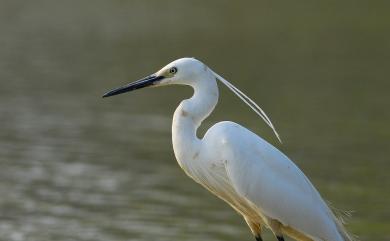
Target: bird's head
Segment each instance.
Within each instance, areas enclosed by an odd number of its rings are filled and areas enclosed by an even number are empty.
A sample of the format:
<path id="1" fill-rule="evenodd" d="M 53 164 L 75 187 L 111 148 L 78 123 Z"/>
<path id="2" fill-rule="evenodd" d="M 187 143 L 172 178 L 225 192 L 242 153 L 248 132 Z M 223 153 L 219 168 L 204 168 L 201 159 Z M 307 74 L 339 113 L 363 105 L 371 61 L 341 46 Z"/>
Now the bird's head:
<path id="1" fill-rule="evenodd" d="M 217 79 L 225 85 L 245 103 L 257 114 L 264 120 L 269 127 L 271 127 L 279 141 L 282 142 L 271 121 L 262 109 L 250 98 L 227 80 L 210 69 L 205 64 L 194 58 L 181 58 L 170 63 L 155 73 L 144 78 L 121 87 L 112 90 L 103 95 L 103 97 L 109 97 L 134 90 L 147 87 L 154 87 L 177 84 L 186 85 L 190 85 L 194 87 L 211 83 Z"/>
<path id="2" fill-rule="evenodd" d="M 197 81 L 201 81 L 206 78 L 202 78 L 204 74 L 208 73 L 208 69 L 206 65 L 194 58 L 181 58 L 170 63 L 162 68 L 154 74 L 148 76 L 144 78 L 121 87 L 112 90 L 103 95 L 103 97 L 107 97 L 116 95 L 138 89 L 146 87 L 155 87 L 175 84 L 190 85 Z"/>

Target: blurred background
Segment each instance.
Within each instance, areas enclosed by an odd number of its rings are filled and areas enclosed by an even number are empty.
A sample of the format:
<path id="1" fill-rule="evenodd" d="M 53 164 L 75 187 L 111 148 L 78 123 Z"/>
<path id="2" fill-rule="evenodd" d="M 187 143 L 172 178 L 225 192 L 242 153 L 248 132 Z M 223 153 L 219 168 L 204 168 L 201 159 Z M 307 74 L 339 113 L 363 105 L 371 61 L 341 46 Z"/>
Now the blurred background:
<path id="1" fill-rule="evenodd" d="M 23 1 L 0 1 L 0 240 L 12 241 L 119 240 L 254 240 L 243 219 L 228 206 L 188 178 L 177 165 L 172 150 L 170 128 L 172 115 L 179 102 L 192 94 L 191 89 L 184 87 L 150 89 L 102 100 L 101 95 L 108 90 L 152 73 L 172 60 L 186 56 L 198 58 L 243 90 L 263 107 L 274 122 L 284 142 L 280 145 L 265 124 L 222 85 L 220 102 L 212 116 L 203 124 L 201 134 L 216 121 L 233 120 L 251 129 L 285 152 L 308 176 L 326 199 L 339 209 L 353 211 L 347 228 L 363 240 L 390 240 L 389 148 L 390 6 L 388 1 L 347 0 L 343 1 L 200 1 L 196 0 L 104 1 Z M 268 231 L 264 240 L 276 240 Z"/>

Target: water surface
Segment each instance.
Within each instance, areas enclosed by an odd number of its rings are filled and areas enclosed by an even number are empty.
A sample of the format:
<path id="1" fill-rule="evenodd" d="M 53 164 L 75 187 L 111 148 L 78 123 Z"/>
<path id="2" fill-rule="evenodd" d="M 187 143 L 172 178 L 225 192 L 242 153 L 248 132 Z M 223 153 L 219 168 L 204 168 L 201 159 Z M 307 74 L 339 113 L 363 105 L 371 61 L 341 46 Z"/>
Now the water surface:
<path id="1" fill-rule="evenodd" d="M 172 150 L 170 128 L 172 114 L 180 100 L 191 95 L 191 91 L 184 87 L 145 90 L 104 100 L 100 97 L 106 90 L 147 75 L 174 59 L 186 56 L 194 56 L 205 62 L 255 99 L 270 114 L 285 144 L 279 145 L 269 129 L 235 97 L 223 88 L 217 109 L 201 128 L 200 134 L 218 120 L 232 120 L 246 126 L 276 145 L 295 161 L 318 188 L 324 197 L 342 210 L 354 210 L 347 228 L 365 240 L 390 240 L 389 177 L 389 87 L 390 41 L 388 3 L 377 1 L 270 2 L 178 1 L 99 1 L 0 1 L 0 16 L 0 124 L 0 240 L 59 240 L 254 240 L 245 223 L 232 209 L 186 177 L 176 163 Z M 264 240 L 275 240 L 268 231 Z"/>

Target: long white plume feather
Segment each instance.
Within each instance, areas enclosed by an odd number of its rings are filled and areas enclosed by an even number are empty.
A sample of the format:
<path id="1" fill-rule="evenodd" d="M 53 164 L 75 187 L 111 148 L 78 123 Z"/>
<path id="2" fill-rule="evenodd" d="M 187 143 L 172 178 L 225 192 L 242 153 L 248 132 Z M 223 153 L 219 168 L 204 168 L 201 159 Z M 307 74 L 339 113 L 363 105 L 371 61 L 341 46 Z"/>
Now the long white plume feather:
<path id="1" fill-rule="evenodd" d="M 246 104 L 258 115 L 262 118 L 267 125 L 272 129 L 279 142 L 282 143 L 281 139 L 274 126 L 269 118 L 263 110 L 250 98 L 236 87 L 228 81 L 218 74 L 211 70 L 211 71 L 215 76 L 215 77 L 223 83 Z"/>

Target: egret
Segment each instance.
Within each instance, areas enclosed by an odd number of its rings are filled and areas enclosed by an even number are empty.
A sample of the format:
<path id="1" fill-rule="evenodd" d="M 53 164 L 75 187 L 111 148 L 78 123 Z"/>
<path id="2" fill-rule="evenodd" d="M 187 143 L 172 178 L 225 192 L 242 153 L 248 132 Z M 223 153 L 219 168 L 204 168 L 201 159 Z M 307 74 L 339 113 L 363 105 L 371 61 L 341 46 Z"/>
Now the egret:
<path id="1" fill-rule="evenodd" d="M 201 139 L 197 136 L 197 130 L 203 120 L 208 117 L 217 104 L 219 94 L 217 82 L 222 82 L 264 120 L 280 141 L 279 135 L 271 121 L 261 108 L 251 99 L 236 87 L 200 61 L 194 58 L 181 58 L 170 63 L 155 73 L 139 80 L 107 92 L 103 97 L 108 97 L 146 87 L 154 87 L 170 85 L 190 85 L 194 90 L 192 97 L 181 102 L 174 113 L 172 128 L 172 138 L 174 153 L 178 163 L 185 173 L 195 181 L 226 202 L 244 218 L 256 240 L 262 241 L 261 235 L 264 228 L 270 229 L 279 241 L 283 241 L 285 235 L 299 241 L 349 241 L 354 239 L 345 229 L 341 220 L 335 215 L 303 172 L 285 155 L 271 144 L 241 125 L 228 121 L 224 121 L 217 123 L 210 128 Z"/>

